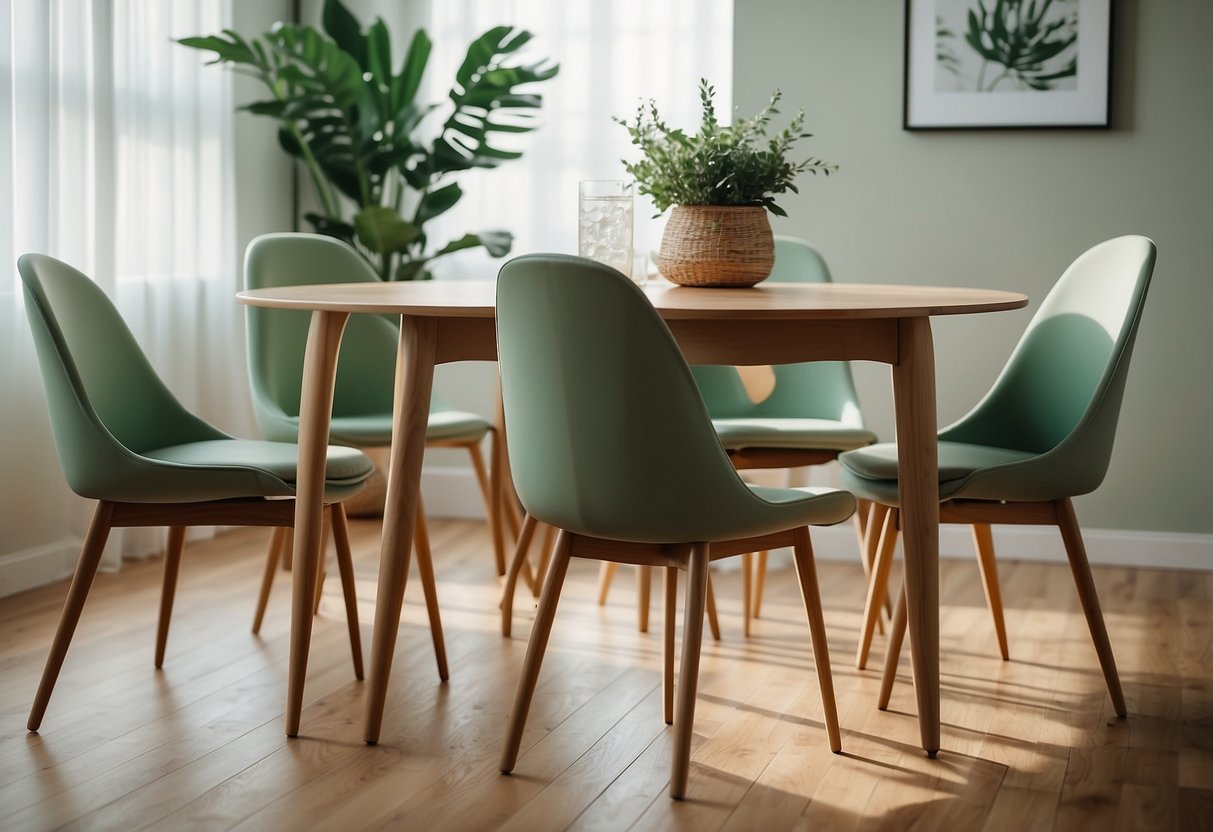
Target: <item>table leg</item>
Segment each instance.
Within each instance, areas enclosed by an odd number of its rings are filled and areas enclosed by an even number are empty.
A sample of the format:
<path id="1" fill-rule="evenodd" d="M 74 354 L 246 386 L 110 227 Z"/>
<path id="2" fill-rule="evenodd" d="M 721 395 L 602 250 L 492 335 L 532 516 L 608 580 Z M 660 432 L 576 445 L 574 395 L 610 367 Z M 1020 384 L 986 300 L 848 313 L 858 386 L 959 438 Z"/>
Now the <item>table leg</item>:
<path id="1" fill-rule="evenodd" d="M 893 368 L 900 491 L 900 520 L 903 541 L 906 602 L 922 746 L 932 758 L 940 747 L 939 634 L 939 506 L 935 371 L 930 318 L 902 318 L 899 327 L 899 362 Z"/>
<path id="2" fill-rule="evenodd" d="M 420 491 L 420 480 L 436 355 L 437 325 L 433 318 L 402 316 L 395 385 L 393 426 L 383 532 L 364 739 L 371 744 L 378 742 L 409 567 L 409 560 Z"/>
<path id="3" fill-rule="evenodd" d="M 301 393 L 300 422 L 292 562 L 293 585 L 286 718 L 286 734 L 293 737 L 298 735 L 312 626 L 316 581 L 323 544 L 323 505 L 327 451 L 337 361 L 342 333 L 348 318 L 348 312 L 313 311 L 306 347 Z"/>

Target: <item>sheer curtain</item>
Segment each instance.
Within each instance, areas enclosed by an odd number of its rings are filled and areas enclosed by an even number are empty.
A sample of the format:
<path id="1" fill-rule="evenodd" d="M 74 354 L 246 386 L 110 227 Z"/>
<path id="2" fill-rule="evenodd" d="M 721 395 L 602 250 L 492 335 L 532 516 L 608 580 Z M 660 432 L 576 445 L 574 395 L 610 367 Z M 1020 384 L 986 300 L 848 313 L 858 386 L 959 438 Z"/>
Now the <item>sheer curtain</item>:
<path id="1" fill-rule="evenodd" d="M 433 0 L 430 32 L 435 43 L 427 74 L 431 101 L 442 101 L 472 39 L 494 25 L 509 25 L 531 31 L 535 37 L 528 49 L 535 56 L 546 56 L 562 64 L 558 77 L 537 87 L 544 95 L 540 130 L 517 138 L 525 157 L 494 170 L 465 174 L 459 179 L 466 193 L 462 202 L 436 225 L 431 237 L 437 246 L 466 231 L 501 227 L 515 233 L 514 254 L 538 251 L 576 252 L 578 184 L 583 179 L 627 179 L 620 159 L 637 157 L 623 128 L 611 121 L 612 116 L 632 119 L 640 100 L 654 99 L 668 123 L 693 130 L 699 123 L 698 81 L 702 76 L 717 86 L 717 110 L 723 114 L 731 110 L 733 0 L 693 0 L 592 2 L 588 0 Z M 435 264 L 437 275 L 493 277 L 501 263 L 479 253 L 454 255 Z M 654 220 L 651 202 L 637 199 L 635 250 L 640 254 L 658 248 L 665 218 Z"/>
<path id="2" fill-rule="evenodd" d="M 234 222 L 231 75 L 203 65 L 199 54 L 174 44 L 173 39 L 230 27 L 231 0 L 195 2 L 152 0 L 0 0 L 0 165 L 0 262 L 7 263 L 10 276 L 0 282 L 0 317 L 8 339 L 0 379 L 0 464 L 5 472 L 2 526 L 10 540 L 0 544 L 0 556 L 26 550 L 65 548 L 87 523 L 89 505 L 66 492 L 50 438 L 45 405 L 14 264 L 21 252 L 38 251 L 60 258 L 94 278 L 116 303 L 155 366 L 184 404 L 227 430 L 250 431 L 243 361 L 241 315 L 233 296 L 239 281 Z M 160 542 L 155 531 L 115 530 L 106 559 L 112 567 L 121 556 L 157 550 Z"/>

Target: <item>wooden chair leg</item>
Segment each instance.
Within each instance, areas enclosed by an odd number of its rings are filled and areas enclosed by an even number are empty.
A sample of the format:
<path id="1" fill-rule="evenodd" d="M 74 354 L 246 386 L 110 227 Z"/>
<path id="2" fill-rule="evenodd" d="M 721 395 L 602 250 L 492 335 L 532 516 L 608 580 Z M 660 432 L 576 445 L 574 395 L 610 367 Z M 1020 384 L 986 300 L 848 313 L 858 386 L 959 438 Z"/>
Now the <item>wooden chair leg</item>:
<path id="1" fill-rule="evenodd" d="M 293 527 L 288 527 L 285 532 L 285 536 L 283 540 L 282 559 L 282 567 L 284 572 L 290 572 L 292 569 L 292 564 L 294 545 L 294 531 Z"/>
<path id="2" fill-rule="evenodd" d="M 331 510 L 332 514 L 331 518 L 339 572 L 342 586 L 353 665 L 356 679 L 360 680 L 364 678 L 363 661 L 357 603 L 357 596 L 347 515 L 343 504 L 335 504 Z"/>
<path id="3" fill-rule="evenodd" d="M 181 557 L 185 541 L 186 527 L 174 526 L 169 529 L 165 558 L 161 598 L 158 622 L 154 664 L 158 670 L 162 667 L 164 658 Z"/>
<path id="4" fill-rule="evenodd" d="M 879 503 L 871 501 L 861 501 L 867 505 L 868 518 L 864 525 L 864 535 L 860 542 L 865 575 L 870 581 L 871 573 L 876 561 L 885 518 L 889 508 Z M 891 597 L 885 591 L 883 604 L 884 614 L 877 619 L 877 631 L 884 634 L 884 615 L 891 617 L 893 611 Z"/>
<path id="5" fill-rule="evenodd" d="M 652 576 L 652 566 L 637 566 L 637 602 L 638 630 L 642 633 L 647 633 L 649 628 L 650 603 Z"/>
<path id="6" fill-rule="evenodd" d="M 499 513 L 496 508 L 499 504 L 494 498 L 494 492 L 493 487 L 490 483 L 483 456 L 478 443 L 474 443 L 467 446 L 482 495 L 486 512 L 486 520 L 489 526 L 494 552 L 494 556 L 498 576 L 505 576 L 506 569 L 503 538 L 500 530 Z"/>
<path id="7" fill-rule="evenodd" d="M 108 535 L 115 507 L 111 502 L 101 500 L 96 507 L 66 599 L 60 619 L 27 723 L 28 731 L 38 731 L 98 567 Z"/>
<path id="8" fill-rule="evenodd" d="M 545 524 L 543 542 L 540 551 L 540 558 L 536 572 L 537 580 L 541 582 L 547 573 L 556 543 L 557 528 Z"/>
<path id="9" fill-rule="evenodd" d="M 755 619 L 760 617 L 764 594 L 769 552 L 763 549 L 757 554 L 756 571 L 752 603 L 751 605 L 752 615 Z"/>
<path id="10" fill-rule="evenodd" d="M 323 588 L 327 575 L 325 569 L 328 556 L 328 546 L 331 529 L 331 506 L 326 506 L 323 513 L 320 555 L 317 566 L 316 581 L 313 602 L 313 616 L 318 615 L 323 595 Z"/>
<path id="11" fill-rule="evenodd" d="M 841 752 L 841 737 L 830 664 L 826 631 L 810 535 L 806 526 L 796 530 L 794 550 L 798 580 L 809 624 L 815 662 L 821 693 L 824 716 L 831 749 L 836 753 Z"/>
<path id="12" fill-rule="evenodd" d="M 666 724 L 672 724 L 674 719 L 674 660 L 678 573 L 678 567 L 666 567 L 663 571 L 663 585 L 664 593 L 663 610 L 664 614 L 662 659 L 663 663 L 663 717 Z"/>
<path id="13" fill-rule="evenodd" d="M 721 638 L 721 631 L 719 623 L 713 586 L 709 569 L 707 581 L 706 610 L 709 628 L 714 641 L 720 642 Z"/>
<path id="14" fill-rule="evenodd" d="M 551 631 L 561 591 L 569 565 L 573 537 L 568 531 L 560 531 L 551 566 L 547 574 L 536 618 L 525 656 L 522 676 L 520 680 L 510 721 L 500 766 L 502 773 L 510 773 L 516 764 L 526 720 Z"/>
<path id="15" fill-rule="evenodd" d="M 881 683 L 878 705 L 879 710 L 887 710 L 896 674 L 907 625 L 907 613 L 905 589 L 903 583 L 890 627 L 890 632 Z"/>
<path id="16" fill-rule="evenodd" d="M 502 627 L 502 635 L 507 638 L 511 636 L 513 602 L 518 575 L 525 560 L 537 525 L 536 519 L 528 514 L 524 517 L 515 547 L 515 552 L 508 571 L 501 601 Z"/>
<path id="17" fill-rule="evenodd" d="M 1056 502 L 1058 522 L 1081 604 L 1116 713 L 1121 718 L 1127 717 L 1127 709 L 1105 623 L 1078 522 L 1070 498 Z"/>
<path id="18" fill-rule="evenodd" d="M 874 630 L 880 614 L 881 606 L 893 560 L 898 531 L 898 510 L 894 508 L 886 513 L 881 533 L 877 556 L 869 583 L 856 659 L 856 668 L 863 670 L 866 666 Z"/>
<path id="19" fill-rule="evenodd" d="M 672 798 L 681 799 L 685 796 L 689 777 L 689 767 L 705 607 L 707 602 L 710 561 L 708 543 L 695 543 L 689 555 L 687 588 L 684 605 L 683 648 L 681 667 L 676 694 L 676 707 L 670 792 Z"/>
<path id="20" fill-rule="evenodd" d="M 974 524 L 971 528 L 978 559 L 978 563 L 988 606 L 991 613 L 1002 659 L 1009 660 L 1009 654 L 1005 622 L 991 528 L 989 524 Z"/>
<path id="21" fill-rule="evenodd" d="M 512 540 L 516 542 L 521 532 L 521 528 L 524 520 L 510 474 L 510 467 L 505 428 L 503 403 L 500 391 L 500 382 L 498 378 L 497 386 L 494 430 L 495 434 L 493 467 L 492 472 L 498 484 L 499 505 L 503 520 L 503 529 L 508 528 Z"/>
<path id="22" fill-rule="evenodd" d="M 422 499 L 419 494 L 414 536 L 414 545 L 419 576 L 421 580 L 440 680 L 445 682 L 449 679 L 449 675 L 432 558 Z"/>
<path id="23" fill-rule="evenodd" d="M 284 550 L 289 553 L 290 547 L 286 543 L 289 531 L 286 527 L 275 527 L 272 532 L 266 558 L 266 563 L 260 589 L 252 627 L 252 634 L 258 634 L 263 621 L 272 587 L 273 579 Z"/>
<path id="24" fill-rule="evenodd" d="M 603 561 L 600 566 L 599 575 L 597 602 L 599 606 L 604 606 L 607 600 L 614 575 L 618 568 L 619 564 L 611 561 Z"/>
<path id="25" fill-rule="evenodd" d="M 753 574 L 753 565 L 754 557 L 752 553 L 742 554 L 742 590 L 743 634 L 747 639 L 750 635 L 751 601 Z"/>

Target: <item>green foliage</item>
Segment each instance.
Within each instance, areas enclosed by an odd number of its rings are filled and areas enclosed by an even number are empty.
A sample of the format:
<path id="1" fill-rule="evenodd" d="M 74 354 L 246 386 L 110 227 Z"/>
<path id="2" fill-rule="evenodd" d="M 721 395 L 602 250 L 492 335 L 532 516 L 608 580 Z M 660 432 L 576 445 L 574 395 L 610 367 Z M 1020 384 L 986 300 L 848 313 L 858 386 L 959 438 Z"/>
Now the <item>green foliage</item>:
<path id="1" fill-rule="evenodd" d="M 1077 59 L 1073 54 L 1068 61 L 1060 66 L 1049 67 L 1048 63 L 1060 58 L 1077 43 L 1077 21 L 1073 15 L 1060 14 L 1049 20 L 1049 12 L 1054 0 L 994 0 L 993 8 L 987 11 L 984 0 L 977 0 L 976 8 L 969 11 L 965 41 L 988 62 L 1004 67 L 1003 72 L 987 85 L 984 80 L 985 64 L 977 82 L 978 91 L 992 91 L 1004 78 L 1013 77 L 1025 86 L 1037 90 L 1050 90 L 1056 80 L 1077 75 Z"/>
<path id="2" fill-rule="evenodd" d="M 812 135 L 803 131 L 804 111 L 799 111 L 787 128 L 768 139 L 767 129 L 782 94 L 776 89 L 766 107 L 755 116 L 723 127 L 717 118 L 713 101 L 716 89 L 703 80 L 699 83 L 703 119 L 698 133 L 689 135 L 664 123 L 653 100 L 639 106 L 634 121 L 614 120 L 627 129 L 633 145 L 639 148 L 643 157 L 632 164 L 624 160 L 625 170 L 636 179 L 640 192 L 651 196 L 660 213 L 672 205 L 762 205 L 779 217 L 787 213 L 774 202 L 774 197 L 787 191 L 798 192 L 793 179 L 802 172 L 827 175 L 838 170 L 836 166 L 811 157 L 795 164 L 786 159 L 795 141 Z"/>
<path id="3" fill-rule="evenodd" d="M 466 235 L 430 253 L 424 224 L 454 207 L 464 194 L 453 176 L 474 168 L 493 168 L 522 154 L 496 146 L 496 134 L 533 131 L 542 97 L 526 90 L 557 75 L 559 67 L 543 60 L 527 64 L 518 53 L 532 35 L 506 26 L 493 28 L 472 42 L 448 95 L 449 114 L 430 142 L 419 136 L 422 121 L 440 106 L 416 101 L 432 45 L 424 29 L 416 32 L 397 72 L 393 70 L 390 33 L 381 18 L 366 29 L 339 0 L 325 0 L 322 32 L 310 26 L 279 23 L 259 38 L 247 39 L 230 29 L 216 35 L 180 39 L 181 45 L 214 53 L 213 63 L 228 65 L 261 81 L 272 97 L 244 106 L 245 111 L 277 120 L 281 148 L 306 166 L 322 211 L 304 215 L 315 231 L 353 244 L 384 279 L 427 278 L 430 260 L 455 251 L 482 246 L 495 258 L 506 255 L 513 239 L 505 230 Z"/>

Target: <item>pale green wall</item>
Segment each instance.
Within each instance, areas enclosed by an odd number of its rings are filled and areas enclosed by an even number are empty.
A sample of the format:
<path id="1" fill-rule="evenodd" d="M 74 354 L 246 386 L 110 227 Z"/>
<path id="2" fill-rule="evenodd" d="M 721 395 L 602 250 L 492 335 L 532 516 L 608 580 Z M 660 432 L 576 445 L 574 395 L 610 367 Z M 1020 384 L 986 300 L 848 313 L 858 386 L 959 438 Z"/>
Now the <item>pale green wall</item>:
<path id="1" fill-rule="evenodd" d="M 1148 235 L 1159 245 L 1158 265 L 1134 356 L 1112 466 L 1101 490 L 1077 502 L 1080 519 L 1087 527 L 1213 533 L 1213 91 L 1213 4 L 1205 0 L 1117 1 L 1115 19 L 1113 127 L 1110 131 L 975 131 L 916 133 L 901 130 L 904 4 L 895 1 L 736 0 L 734 101 L 746 115 L 759 107 L 776 85 L 785 92 L 785 114 L 805 105 L 812 138 L 804 149 L 842 165 L 837 177 L 805 181 L 802 195 L 784 201 L 791 218 L 776 223 L 776 232 L 802 235 L 821 247 L 839 281 L 910 282 L 1017 289 L 1033 298 L 1028 311 L 938 321 L 935 327 L 941 425 L 962 414 L 988 386 L 1041 298 L 1072 259 L 1095 242 L 1128 232 Z M 856 369 L 866 416 L 883 437 L 892 437 L 891 396 L 888 369 L 861 364 Z"/>

